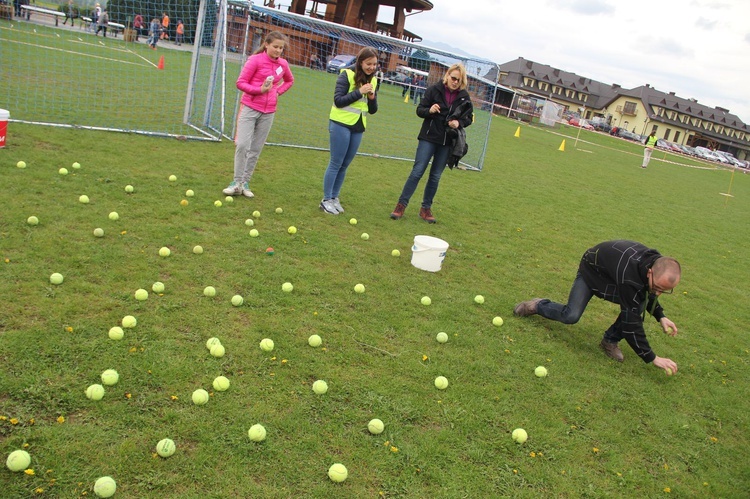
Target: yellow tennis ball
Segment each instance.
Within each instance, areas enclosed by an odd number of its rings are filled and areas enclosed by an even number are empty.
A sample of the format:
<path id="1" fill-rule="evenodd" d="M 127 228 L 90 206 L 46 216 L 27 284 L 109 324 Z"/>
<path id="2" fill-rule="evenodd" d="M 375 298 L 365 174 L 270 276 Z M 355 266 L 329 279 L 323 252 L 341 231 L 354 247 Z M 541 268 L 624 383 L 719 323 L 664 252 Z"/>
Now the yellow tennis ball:
<path id="1" fill-rule="evenodd" d="M 222 202 L 220 200 L 216 200 L 214 203 L 215 208 L 216 207 L 220 207 L 222 206 Z"/>
<path id="2" fill-rule="evenodd" d="M 21 169 L 26 168 L 27 165 L 25 161 L 18 161 L 16 166 Z"/>
<path id="3" fill-rule="evenodd" d="M 365 287 L 364 285 L 360 283 L 361 284 L 356 284 L 354 287 L 354 291 L 357 293 L 364 293 L 365 291 Z"/>
<path id="4" fill-rule="evenodd" d="M 319 335 L 315 334 L 312 334 L 308 339 L 308 344 L 312 347 L 317 347 L 321 345 L 322 343 L 322 339 Z"/>
<path id="5" fill-rule="evenodd" d="M 198 245 L 195 245 L 193 249 L 193 253 L 199 255 L 199 254 L 203 254 L 204 250 L 202 246 Z"/>
<path id="6" fill-rule="evenodd" d="M 25 470 L 29 467 L 31 462 L 31 458 L 28 452 L 24 450 L 15 450 L 9 454 L 6 460 L 6 465 L 10 471 L 16 472 Z"/>
<path id="7" fill-rule="evenodd" d="M 58 285 L 62 283 L 64 279 L 63 275 L 59 273 L 52 273 L 50 277 L 50 283 L 53 284 Z"/>
<path id="8" fill-rule="evenodd" d="M 34 226 L 38 225 L 39 221 L 38 217 L 34 216 L 30 216 L 27 220 L 27 224 L 30 225 Z"/>
<path id="9" fill-rule="evenodd" d="M 368 233 L 362 233 L 360 237 L 361 237 L 362 240 L 369 240 L 370 237 Z"/>
<path id="10" fill-rule="evenodd" d="M 241 306 L 244 302 L 243 296 L 239 295 L 235 295 L 231 298 L 231 302 L 233 306 L 237 307 Z"/>
<path id="11" fill-rule="evenodd" d="M 225 348 L 222 344 L 218 343 L 218 344 L 213 345 L 210 350 L 210 354 L 214 357 L 219 358 L 223 357 L 225 354 Z"/>
<path id="12" fill-rule="evenodd" d="M 294 288 L 292 284 L 289 282 L 285 282 L 282 286 L 282 291 L 289 293 L 291 293 L 292 292 Z"/>
<path id="13" fill-rule="evenodd" d="M 95 228 L 97 229 L 94 229 L 93 233 L 95 237 L 103 237 L 105 233 L 104 234 L 104 230 L 100 228 Z"/>
<path id="14" fill-rule="evenodd" d="M 192 189 L 188 189 L 185 193 L 185 196 L 188 197 L 193 197 L 194 195 L 194 191 Z"/>
<path id="15" fill-rule="evenodd" d="M 425 296 L 421 298 L 421 304 L 427 306 L 431 305 L 431 301 L 430 297 L 426 296 Z"/>
<path id="16" fill-rule="evenodd" d="M 98 401 L 102 399 L 105 393 L 104 387 L 99 384 L 92 384 L 87 388 L 85 393 L 87 398 L 92 399 L 90 400 Z"/>
<path id="17" fill-rule="evenodd" d="M 119 214 L 116 212 L 110 212 L 108 216 L 109 219 L 113 221 L 115 221 L 119 220 Z"/>
<path id="18" fill-rule="evenodd" d="M 148 299 L 148 294 L 147 290 L 141 288 L 137 290 L 136 290 L 134 294 L 135 299 L 139 301 L 143 301 L 147 299 Z"/>
<path id="19" fill-rule="evenodd" d="M 134 187 L 131 185 L 126 185 L 124 189 L 126 193 L 133 193 L 134 191 Z"/>
<path id="20" fill-rule="evenodd" d="M 172 456 L 176 450 L 176 446 L 173 440 L 166 438 L 159 441 L 156 446 L 156 451 L 159 456 L 166 458 Z"/>
<path id="21" fill-rule="evenodd" d="M 124 332 L 122 328 L 118 326 L 117 326 L 110 328 L 110 329 L 108 333 L 109 338 L 113 340 L 121 340 L 124 336 Z"/>
<path id="22" fill-rule="evenodd" d="M 101 375 L 101 379 L 103 384 L 108 386 L 112 386 L 118 383 L 119 379 L 119 375 L 117 371 L 113 369 L 106 369 Z"/>
<path id="23" fill-rule="evenodd" d="M 209 286 L 205 287 L 203 292 L 204 296 L 209 297 L 213 297 L 216 295 L 216 291 L 214 287 L 212 286 Z"/>
<path id="24" fill-rule="evenodd" d="M 229 379 L 224 376 L 219 376 L 214 379 L 212 384 L 214 389 L 221 392 L 226 391 L 230 387 L 230 383 Z"/>
<path id="25" fill-rule="evenodd" d="M 498 327 L 502 326 L 504 322 L 502 318 L 498 316 L 495 316 L 492 321 L 493 325 L 497 326 Z"/>
<path id="26" fill-rule="evenodd" d="M 225 202 L 229 204 L 229 203 L 233 203 L 234 199 L 232 196 L 226 196 L 225 198 Z"/>
<path id="27" fill-rule="evenodd" d="M 266 431 L 264 427 L 260 424 L 254 424 L 248 431 L 248 436 L 251 441 L 258 442 L 265 440 L 266 436 Z"/>
<path id="28" fill-rule="evenodd" d="M 123 328 L 132 328 L 136 327 L 137 323 L 137 321 L 135 317 L 131 315 L 128 315 L 122 318 L 121 324 Z"/>
<path id="29" fill-rule="evenodd" d="M 189 203 L 186 199 L 183 199 L 180 201 L 180 205 L 183 206 L 187 206 Z"/>
<path id="30" fill-rule="evenodd" d="M 368 429 L 371 434 L 381 434 L 384 430 L 384 424 L 382 420 L 375 418 L 377 419 L 372 419 L 368 424 Z"/>
<path id="31" fill-rule="evenodd" d="M 436 336 L 436 341 L 440 343 L 444 343 L 448 342 L 449 337 L 448 336 L 445 332 L 439 332 Z"/>
<path id="32" fill-rule="evenodd" d="M 213 338 L 209 338 L 206 343 L 206 348 L 210 351 L 211 348 L 216 344 L 221 344 L 219 339 L 215 337 L 211 337 Z"/>
<path id="33" fill-rule="evenodd" d="M 107 498 L 111 497 L 115 494 L 116 490 L 116 482 L 112 477 L 108 476 L 104 476 L 96 480 L 94 487 L 94 491 L 96 495 L 100 498 Z"/>
<path id="34" fill-rule="evenodd" d="M 328 473 L 329 478 L 334 482 L 342 482 L 347 479 L 348 475 L 348 470 L 343 464 L 339 463 L 335 463 L 329 468 Z"/>
<path id="35" fill-rule="evenodd" d="M 256 229 L 251 229 L 249 233 L 250 236 L 255 238 L 259 236 L 259 231 Z"/>
<path id="36" fill-rule="evenodd" d="M 480 295 L 476 295 L 474 299 L 474 301 L 478 304 L 482 304 L 486 301 L 485 300 L 484 296 Z"/>
<path id="37" fill-rule="evenodd" d="M 327 383 L 323 380 L 317 380 L 313 383 L 312 388 L 315 394 L 324 394 L 328 391 L 328 387 Z"/>
<path id="38" fill-rule="evenodd" d="M 283 209 L 281 207 L 277 207 L 275 210 L 276 215 L 277 214 L 281 214 L 283 213 Z"/>
<path id="39" fill-rule="evenodd" d="M 349 221 L 350 224 L 352 225 L 356 225 L 358 222 L 356 218 L 351 218 Z"/>
<path id="40" fill-rule="evenodd" d="M 158 294 L 164 292 L 165 290 L 165 285 L 161 282 L 158 281 L 153 283 L 152 287 L 152 291 Z"/>
<path id="41" fill-rule="evenodd" d="M 171 250 L 167 247 L 163 247 L 159 249 L 159 255 L 163 257 L 167 257 L 171 255 Z"/>
<path id="42" fill-rule="evenodd" d="M 434 381 L 435 387 L 441 390 L 445 390 L 448 387 L 449 383 L 446 377 L 442 376 L 438 376 Z"/>
<path id="43" fill-rule="evenodd" d="M 512 439 L 519 444 L 523 444 L 527 439 L 528 437 L 527 433 L 524 429 L 520 428 L 518 428 L 512 431 Z"/>
<path id="44" fill-rule="evenodd" d="M 209 399 L 209 395 L 207 391 L 203 389 L 196 389 L 192 394 L 192 400 L 195 405 L 205 405 Z"/>
<path id="45" fill-rule="evenodd" d="M 399 250 L 398 249 L 394 249 L 393 251 L 392 249 L 391 255 L 395 257 L 399 257 L 401 254 Z"/>
<path id="46" fill-rule="evenodd" d="M 290 226 L 287 230 L 290 235 L 296 234 L 297 232 L 297 228 L 294 226 Z"/>
<path id="47" fill-rule="evenodd" d="M 260 347 L 263 351 L 268 352 L 272 351 L 274 348 L 274 341 L 268 338 L 264 338 L 260 343 Z"/>
<path id="48" fill-rule="evenodd" d="M 64 176 L 69 174 L 68 170 L 66 168 L 60 168 L 58 171 L 59 174 Z"/>
<path id="49" fill-rule="evenodd" d="M 252 227 L 254 225 L 254 221 L 251 219 L 246 219 L 245 221 L 245 225 L 248 226 Z"/>
<path id="50" fill-rule="evenodd" d="M 673 373 L 672 369 L 667 367 L 665 371 L 668 376 L 671 376 Z"/>
<path id="51" fill-rule="evenodd" d="M 88 196 L 86 195 L 81 195 L 79 198 L 79 202 L 83 204 L 88 204 L 89 202 L 90 201 Z"/>
<path id="52" fill-rule="evenodd" d="M 73 169 L 80 169 L 81 167 L 80 163 L 76 162 L 75 162 L 71 165 Z"/>
<path id="53" fill-rule="evenodd" d="M 252 216 L 257 219 L 261 217 L 261 213 L 257 210 L 256 210 L 252 212 Z"/>
<path id="54" fill-rule="evenodd" d="M 178 178 L 174 175 L 170 175 L 168 178 L 169 181 L 172 182 L 176 181 L 177 179 Z"/>
<path id="55" fill-rule="evenodd" d="M 537 377 L 546 377 L 548 373 L 547 369 L 543 366 L 538 366 L 535 370 L 534 372 Z"/>

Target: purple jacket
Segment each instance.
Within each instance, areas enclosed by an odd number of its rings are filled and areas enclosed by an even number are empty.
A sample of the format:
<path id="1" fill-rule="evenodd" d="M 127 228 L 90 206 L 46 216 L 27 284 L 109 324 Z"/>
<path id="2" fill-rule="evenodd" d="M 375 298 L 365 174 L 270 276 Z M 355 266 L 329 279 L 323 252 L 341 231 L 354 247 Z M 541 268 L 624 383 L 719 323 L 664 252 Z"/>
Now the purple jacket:
<path id="1" fill-rule="evenodd" d="M 283 58 L 273 59 L 264 52 L 251 56 L 247 61 L 240 74 L 236 84 L 237 88 L 243 92 L 241 100 L 242 104 L 262 113 L 275 113 L 278 97 L 292 87 L 294 79 L 287 61 Z M 266 93 L 261 93 L 261 87 L 268 76 L 274 76 L 274 82 L 272 86 Z"/>

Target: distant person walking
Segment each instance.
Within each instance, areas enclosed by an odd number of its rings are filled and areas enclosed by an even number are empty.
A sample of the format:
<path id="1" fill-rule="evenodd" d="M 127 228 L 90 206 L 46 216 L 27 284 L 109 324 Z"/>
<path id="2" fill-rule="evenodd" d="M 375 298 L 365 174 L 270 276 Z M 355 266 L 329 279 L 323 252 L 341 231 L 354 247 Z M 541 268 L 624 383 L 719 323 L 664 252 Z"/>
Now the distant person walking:
<path id="1" fill-rule="evenodd" d="M 98 33 L 103 30 L 103 37 L 106 38 L 109 19 L 109 16 L 107 10 L 102 10 L 97 23 L 97 29 L 94 36 L 98 36 Z"/>
<path id="2" fill-rule="evenodd" d="M 366 114 L 376 114 L 378 107 L 376 90 L 378 82 L 374 75 L 378 64 L 377 51 L 371 47 L 364 47 L 359 51 L 353 67 L 341 70 L 336 82 L 333 101 L 329 116 L 330 159 L 323 178 L 323 197 L 319 208 L 326 213 L 335 215 L 345 212 L 338 198 L 348 169 L 357 152 L 367 125 Z"/>
<path id="3" fill-rule="evenodd" d="M 163 39 L 169 39 L 168 31 L 170 20 L 170 19 L 166 12 L 164 12 L 161 21 L 161 33 L 160 38 Z"/>
<path id="4" fill-rule="evenodd" d="M 136 33 L 136 37 L 135 40 L 139 42 L 139 36 L 144 28 L 145 27 L 144 22 L 143 16 L 141 14 L 137 14 L 134 19 L 133 26 Z"/>
<path id="5" fill-rule="evenodd" d="M 176 36 L 175 41 L 178 46 L 181 46 L 182 44 L 184 33 L 184 25 L 182 21 L 183 20 L 178 20 L 177 23 L 176 32 Z"/>
<path id="6" fill-rule="evenodd" d="M 641 168 L 647 168 L 654 148 L 656 145 L 658 140 L 656 136 L 656 130 L 653 130 L 643 143 L 645 143 L 644 154 L 643 162 Z"/>
<path id="7" fill-rule="evenodd" d="M 241 195 L 250 198 L 255 196 L 248 186 L 266 140 L 272 126 L 277 106 L 278 98 L 293 86 L 294 78 L 287 61 L 280 56 L 288 44 L 288 37 L 277 31 L 271 31 L 266 37 L 262 46 L 248 59 L 239 76 L 236 86 L 242 93 L 240 110 L 238 114 L 235 139 L 234 172 L 233 181 L 223 190 L 224 194 L 234 196 Z"/>
<path id="8" fill-rule="evenodd" d="M 69 19 L 71 22 L 71 26 L 74 26 L 74 20 L 76 16 L 75 14 L 75 10 L 73 0 L 68 0 L 68 2 L 65 14 L 66 14 L 65 21 L 64 19 L 63 25 L 67 25 L 66 24 Z"/>
<path id="9" fill-rule="evenodd" d="M 155 50 L 158 42 L 161 29 L 161 24 L 157 18 L 153 18 L 150 24 L 149 29 L 149 33 L 148 44 L 151 48 Z"/>

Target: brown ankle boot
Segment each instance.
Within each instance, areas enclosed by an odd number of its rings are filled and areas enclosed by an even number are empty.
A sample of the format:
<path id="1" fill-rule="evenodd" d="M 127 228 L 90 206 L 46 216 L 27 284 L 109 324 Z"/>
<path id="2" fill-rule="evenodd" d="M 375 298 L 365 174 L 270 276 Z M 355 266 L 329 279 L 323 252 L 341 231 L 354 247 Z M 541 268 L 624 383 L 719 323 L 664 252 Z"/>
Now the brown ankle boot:
<path id="1" fill-rule="evenodd" d="M 390 215 L 391 220 L 392 219 L 397 220 L 403 217 L 406 207 L 406 206 L 398 202 L 394 210 Z"/>
<path id="2" fill-rule="evenodd" d="M 420 217 L 427 222 L 431 224 L 437 223 L 436 222 L 436 220 L 432 213 L 430 208 L 421 208 L 419 214 Z"/>

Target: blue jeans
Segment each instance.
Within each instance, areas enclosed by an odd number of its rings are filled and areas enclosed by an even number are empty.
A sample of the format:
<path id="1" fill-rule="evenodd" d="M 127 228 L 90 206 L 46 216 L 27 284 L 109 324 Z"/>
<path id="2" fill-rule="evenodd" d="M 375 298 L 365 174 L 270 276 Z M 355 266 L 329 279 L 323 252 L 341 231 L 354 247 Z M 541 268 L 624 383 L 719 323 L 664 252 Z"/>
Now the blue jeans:
<path id="1" fill-rule="evenodd" d="M 441 145 L 423 140 L 419 140 L 414 163 L 411 173 L 407 179 L 399 199 L 399 203 L 408 206 L 409 201 L 416 189 L 420 180 L 424 174 L 431 159 L 432 163 L 430 170 L 429 177 L 424 192 L 422 207 L 427 209 L 431 208 L 434 197 L 438 189 L 440 178 L 447 163 L 450 147 L 449 145 Z"/>
<path id="2" fill-rule="evenodd" d="M 336 122 L 329 120 L 330 148 L 331 158 L 324 175 L 323 188 L 324 199 L 329 199 L 338 198 L 345 178 L 347 169 L 354 158 L 360 145 L 362 139 L 363 133 L 352 133 L 350 129 Z"/>
<path id="3" fill-rule="evenodd" d="M 575 324 L 580 318 L 593 295 L 592 291 L 586 283 L 580 273 L 578 273 L 570 291 L 567 304 L 565 305 L 553 302 L 547 299 L 540 301 L 537 305 L 537 313 L 543 317 L 566 324 Z"/>

